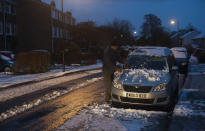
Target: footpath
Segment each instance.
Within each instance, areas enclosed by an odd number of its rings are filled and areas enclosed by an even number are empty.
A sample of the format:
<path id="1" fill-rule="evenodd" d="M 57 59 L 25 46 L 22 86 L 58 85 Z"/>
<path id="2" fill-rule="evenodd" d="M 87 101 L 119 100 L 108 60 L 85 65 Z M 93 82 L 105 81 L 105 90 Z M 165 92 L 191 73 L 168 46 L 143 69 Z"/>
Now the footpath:
<path id="1" fill-rule="evenodd" d="M 21 96 L 27 94 L 42 90 L 65 82 L 71 81 L 95 74 L 100 73 L 102 72 L 101 67 L 102 69 L 102 64 L 99 64 L 95 65 L 86 66 L 72 67 L 67 67 L 65 72 L 61 72 L 61 69 L 56 69 L 46 73 L 35 74 L 29 75 L 14 75 L 10 74 L 10 75 L 1 74 L 0 77 L 0 102 L 4 102 L 10 99 Z"/>
<path id="2" fill-rule="evenodd" d="M 205 124 L 204 126 L 205 116 L 205 68 L 205 64 L 200 64 L 198 65 L 192 65 L 190 69 L 184 85 L 178 102 L 176 106 L 175 107 L 171 123 L 169 130 L 181 131 L 182 130 L 205 130 Z"/>

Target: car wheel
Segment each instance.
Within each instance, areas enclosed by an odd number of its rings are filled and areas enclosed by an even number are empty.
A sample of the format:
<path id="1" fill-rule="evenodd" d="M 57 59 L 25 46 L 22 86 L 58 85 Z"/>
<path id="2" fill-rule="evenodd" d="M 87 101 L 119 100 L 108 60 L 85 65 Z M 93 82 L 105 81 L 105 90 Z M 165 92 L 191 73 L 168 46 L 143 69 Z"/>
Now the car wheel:
<path id="1" fill-rule="evenodd" d="M 112 101 L 112 107 L 114 107 L 118 108 L 122 105 L 118 102 L 116 102 Z"/>
<path id="2" fill-rule="evenodd" d="M 169 112 L 173 112 L 175 103 L 175 99 L 173 93 L 172 94 L 170 97 L 170 99 L 169 104 L 168 104 L 165 106 L 164 111 Z"/>
<path id="3" fill-rule="evenodd" d="M 11 68 L 9 67 L 5 67 L 4 70 L 4 72 L 11 72 Z"/>

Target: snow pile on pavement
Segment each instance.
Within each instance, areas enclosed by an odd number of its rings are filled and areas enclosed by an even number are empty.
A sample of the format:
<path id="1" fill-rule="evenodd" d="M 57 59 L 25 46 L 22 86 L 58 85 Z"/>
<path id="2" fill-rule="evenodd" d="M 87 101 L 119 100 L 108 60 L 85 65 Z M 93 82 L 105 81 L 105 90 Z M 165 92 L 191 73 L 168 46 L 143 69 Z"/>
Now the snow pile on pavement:
<path id="1" fill-rule="evenodd" d="M 199 101 L 195 100 L 197 101 L 184 101 L 177 104 L 179 105 L 176 105 L 174 112 L 174 116 L 184 116 L 188 117 L 195 116 L 200 116 L 205 117 L 205 110 L 204 112 L 205 106 L 205 101 Z"/>
<path id="2" fill-rule="evenodd" d="M 200 116 L 205 117 L 205 100 L 203 95 L 204 95 L 202 91 L 193 89 L 184 89 L 179 100 L 179 101 L 175 107 L 173 116 L 185 116 L 185 117 Z M 200 98 L 201 97 L 203 98 Z"/>
<path id="3" fill-rule="evenodd" d="M 151 119 L 155 118 L 153 117 L 158 117 L 165 116 L 168 114 L 164 112 L 154 111 L 139 110 L 133 109 L 115 108 L 109 107 L 111 106 L 107 104 L 99 105 L 95 104 L 92 106 L 90 106 L 80 112 L 78 112 L 80 113 L 69 120 L 64 124 L 57 129 L 60 130 L 73 130 L 77 129 L 84 130 L 97 130 L 104 131 L 102 130 L 110 131 L 114 131 L 116 130 L 123 131 L 127 130 L 132 131 L 137 131 L 142 129 L 146 126 L 152 125 L 153 123 Z"/>
<path id="4" fill-rule="evenodd" d="M 192 75 L 196 75 L 205 74 L 205 64 L 189 64 L 189 74 Z"/>
<path id="5" fill-rule="evenodd" d="M 78 71 L 89 70 L 94 69 L 98 69 L 102 67 L 102 65 L 103 64 L 99 63 L 95 65 L 83 66 L 71 66 L 66 67 L 66 71 L 64 72 L 62 72 L 62 69 L 55 69 L 50 71 L 50 72 L 35 74 L 20 75 L 16 75 L 10 74 L 9 75 L 4 73 L 0 73 L 0 88 L 5 88 L 9 86 L 21 83 L 23 83 L 31 81 L 40 81 L 42 80 L 51 78 L 66 75 L 64 74 L 72 73 Z"/>
<path id="6" fill-rule="evenodd" d="M 98 81 L 104 79 L 101 77 L 97 77 L 99 78 L 93 78 L 89 80 L 86 81 L 86 82 L 75 85 L 70 88 L 69 88 L 66 90 L 54 91 L 51 93 L 45 95 L 41 98 L 34 100 L 28 103 L 24 103 L 24 104 L 20 106 L 16 106 L 12 108 L 1 114 L 0 115 L 0 122 L 13 116 L 17 114 L 25 111 L 29 109 L 42 103 L 47 101 L 52 100 L 58 97 L 68 93 L 76 89 L 81 88 L 82 88 L 91 84 Z"/>

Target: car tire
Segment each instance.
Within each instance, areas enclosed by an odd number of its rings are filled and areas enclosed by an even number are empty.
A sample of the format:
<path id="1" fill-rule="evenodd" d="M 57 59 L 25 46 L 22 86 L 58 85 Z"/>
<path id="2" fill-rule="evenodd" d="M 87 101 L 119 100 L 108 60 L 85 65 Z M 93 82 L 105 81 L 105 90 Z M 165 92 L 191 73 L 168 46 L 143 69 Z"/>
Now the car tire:
<path id="1" fill-rule="evenodd" d="M 118 102 L 116 102 L 112 101 L 112 107 L 118 108 L 122 105 Z"/>
<path id="2" fill-rule="evenodd" d="M 5 67 L 4 67 L 3 71 L 6 72 L 11 72 L 11 68 L 7 66 Z"/>
<path id="3" fill-rule="evenodd" d="M 169 104 L 166 105 L 164 109 L 164 111 L 169 112 L 173 112 L 175 103 L 175 99 L 173 93 L 172 93 L 170 97 Z"/>

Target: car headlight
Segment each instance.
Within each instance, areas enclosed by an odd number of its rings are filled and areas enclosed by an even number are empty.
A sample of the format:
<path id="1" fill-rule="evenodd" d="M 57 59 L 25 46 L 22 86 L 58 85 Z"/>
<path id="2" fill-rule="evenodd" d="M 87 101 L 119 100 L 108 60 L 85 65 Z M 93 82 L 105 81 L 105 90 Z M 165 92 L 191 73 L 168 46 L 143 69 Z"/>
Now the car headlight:
<path id="1" fill-rule="evenodd" d="M 166 89 L 166 83 L 163 83 L 155 87 L 153 91 L 156 92 L 165 91 Z"/>
<path id="2" fill-rule="evenodd" d="M 113 86 L 118 89 L 121 89 L 122 91 L 123 87 L 122 84 L 116 83 L 118 82 L 113 82 Z"/>

